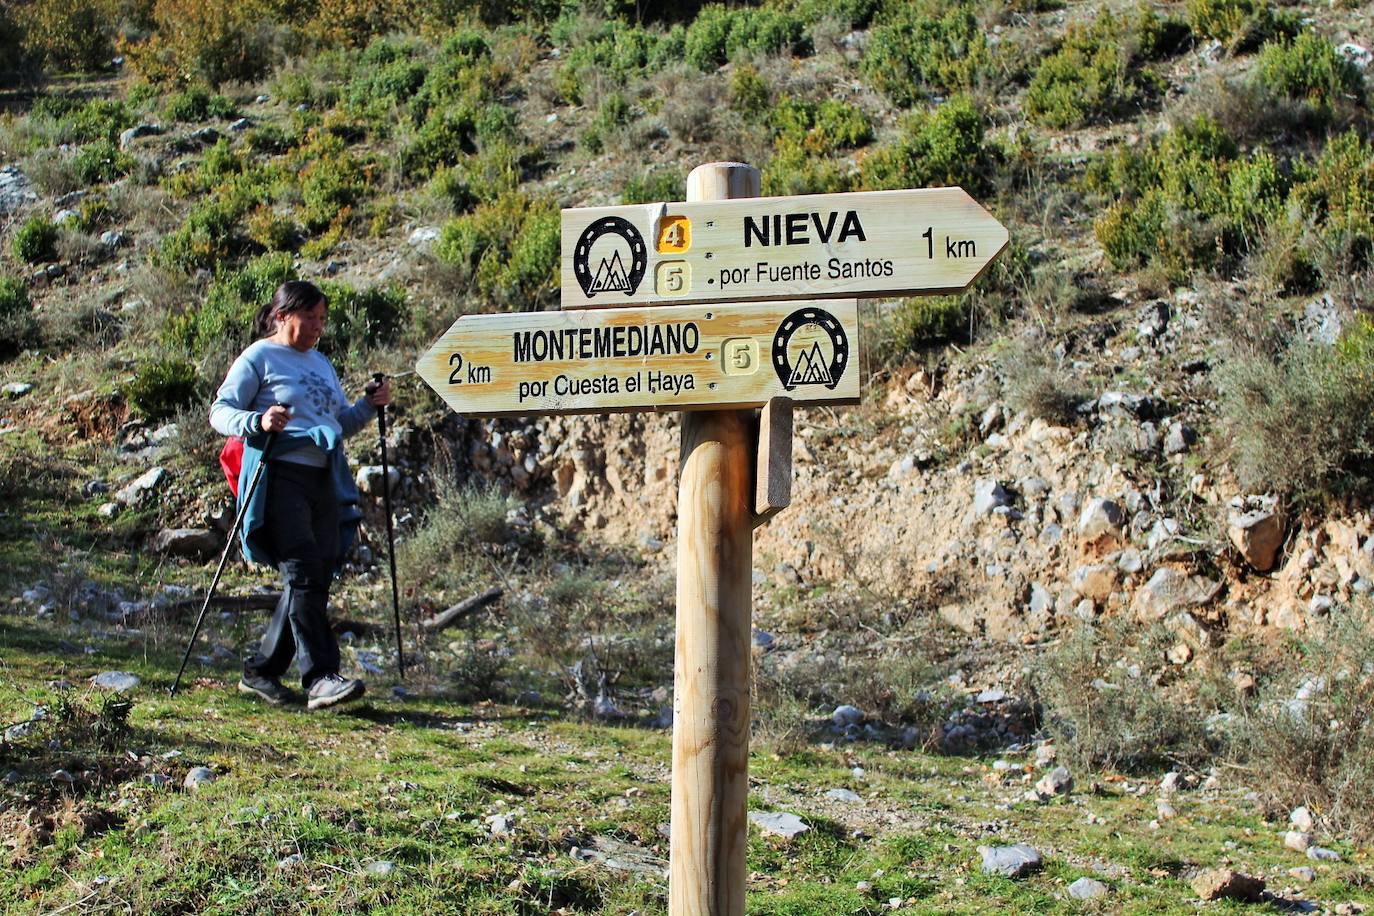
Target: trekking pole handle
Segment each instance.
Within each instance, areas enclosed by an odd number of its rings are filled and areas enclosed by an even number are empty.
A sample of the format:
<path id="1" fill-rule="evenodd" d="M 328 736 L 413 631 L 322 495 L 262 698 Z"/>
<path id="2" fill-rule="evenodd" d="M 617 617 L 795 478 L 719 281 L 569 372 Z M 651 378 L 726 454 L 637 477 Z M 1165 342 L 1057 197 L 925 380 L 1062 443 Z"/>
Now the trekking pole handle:
<path id="1" fill-rule="evenodd" d="M 373 372 L 371 381 L 365 385 L 365 392 L 370 395 L 383 385 L 386 380 L 386 375 L 381 372 Z"/>

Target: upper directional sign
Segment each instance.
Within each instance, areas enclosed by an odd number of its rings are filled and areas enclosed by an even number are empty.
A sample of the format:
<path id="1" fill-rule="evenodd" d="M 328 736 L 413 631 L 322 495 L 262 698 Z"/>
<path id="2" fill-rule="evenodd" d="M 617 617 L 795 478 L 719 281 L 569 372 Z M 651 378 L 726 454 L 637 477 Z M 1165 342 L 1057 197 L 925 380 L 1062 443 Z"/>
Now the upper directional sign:
<path id="1" fill-rule="evenodd" d="M 563 308 L 601 308 L 636 305 L 956 293 L 970 285 L 1008 243 L 1008 230 L 959 187 L 562 210 L 561 300 Z"/>
<path id="2" fill-rule="evenodd" d="M 567 414 L 633 410 L 759 407 L 776 395 L 807 403 L 855 403 L 860 394 L 857 301 L 839 301 L 702 305 L 478 315 L 461 317 L 417 363 L 418 374 L 457 412 L 472 416 Z"/>

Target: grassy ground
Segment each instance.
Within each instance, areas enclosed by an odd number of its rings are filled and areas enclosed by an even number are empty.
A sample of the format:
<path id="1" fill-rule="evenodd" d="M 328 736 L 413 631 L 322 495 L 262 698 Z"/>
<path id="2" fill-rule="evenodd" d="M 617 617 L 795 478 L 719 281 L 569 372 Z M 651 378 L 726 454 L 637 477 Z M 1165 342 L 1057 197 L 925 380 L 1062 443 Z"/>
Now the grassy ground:
<path id="1" fill-rule="evenodd" d="M 85 638 L 78 647 L 44 622 L 0 616 L 0 708 L 6 723 L 26 719 L 35 703 L 57 709 L 65 680 L 78 705 L 95 709 L 101 698 L 85 681 L 100 670 L 130 670 L 141 677 L 127 731 L 101 749 L 91 732 L 50 721 L 29 738 L 4 746 L 0 769 L 19 773 L 0 798 L 11 868 L 0 875 L 0 903 L 7 912 L 87 912 L 664 913 L 671 735 L 666 731 L 593 726 L 533 708 L 456 704 L 425 688 L 402 698 L 374 682 L 368 702 L 332 715 L 270 708 L 233 693 L 233 669 L 193 668 L 191 688 L 168 700 L 176 651 L 135 640 Z M 756 745 L 751 766 L 751 807 L 799 813 L 813 829 L 790 843 L 750 832 L 749 911 L 762 914 L 918 912 L 1192 912 L 1198 905 L 1187 880 L 1196 869 L 1224 864 L 1269 878 L 1271 891 L 1296 885 L 1287 868 L 1315 864 L 1319 878 L 1299 893 L 1322 906 L 1351 901 L 1374 904 L 1368 851 L 1336 843 L 1343 863 L 1312 863 L 1281 848 L 1279 824 L 1265 823 L 1237 789 L 1193 790 L 1177 796 L 1178 817 L 1154 826 L 1153 777 L 1082 777 L 1071 797 L 1047 805 L 1018 801 L 1034 777 L 1022 769 L 995 774 L 988 759 L 928 755 L 876 746 L 816 743 L 784 757 Z M 979 874 L 977 845 L 1028 841 L 1046 855 L 1046 869 L 1019 882 Z M 1083 874 L 1101 877 L 1113 890 L 1107 900 L 1085 905 L 1067 898 L 1064 887 Z M 638 862 L 642 870 L 628 873 L 593 862 L 587 852 L 615 840 L 613 856 Z M 202 764 L 220 775 L 194 792 L 179 788 L 187 770 Z M 824 797 L 830 788 L 851 788 L 864 800 L 847 804 Z M 508 815 L 511 832 L 493 837 L 488 818 Z M 1286 910 L 1293 900 L 1275 898 L 1257 909 Z M 71 785 L 50 779 L 59 767 L 75 775 Z M 396 866 L 387 876 L 367 870 L 380 860 Z M 170 777 L 165 788 L 148 784 L 150 773 Z"/>

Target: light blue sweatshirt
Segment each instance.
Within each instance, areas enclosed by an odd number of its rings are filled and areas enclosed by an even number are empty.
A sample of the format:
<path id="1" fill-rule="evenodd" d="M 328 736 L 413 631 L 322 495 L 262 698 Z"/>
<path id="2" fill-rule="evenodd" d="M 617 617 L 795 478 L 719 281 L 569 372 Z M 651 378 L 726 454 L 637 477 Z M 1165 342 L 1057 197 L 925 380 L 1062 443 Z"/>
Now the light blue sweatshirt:
<path id="1" fill-rule="evenodd" d="M 260 418 L 269 408 L 278 404 L 291 405 L 291 417 L 285 429 L 285 436 L 304 433 L 318 427 L 326 427 L 341 436 L 348 436 L 362 429 L 377 411 L 365 398 L 349 403 L 334 369 L 326 357 L 313 348 L 305 352 L 268 340 L 259 340 L 247 347 L 233 363 L 210 409 L 210 424 L 221 435 L 250 437 L 261 432 Z M 279 459 L 323 468 L 328 463 L 324 452 L 312 444 L 284 453 Z"/>

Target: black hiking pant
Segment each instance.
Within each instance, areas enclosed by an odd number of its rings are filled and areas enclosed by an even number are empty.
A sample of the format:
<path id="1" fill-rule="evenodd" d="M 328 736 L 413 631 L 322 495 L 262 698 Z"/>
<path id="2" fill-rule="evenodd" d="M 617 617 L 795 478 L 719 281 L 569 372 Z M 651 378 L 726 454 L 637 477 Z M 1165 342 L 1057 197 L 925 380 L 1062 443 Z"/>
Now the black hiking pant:
<path id="1" fill-rule="evenodd" d="M 326 617 L 328 594 L 338 550 L 339 510 L 329 468 L 317 468 L 285 461 L 270 461 L 267 476 L 266 525 L 269 542 L 283 578 L 283 592 L 256 654 L 244 664 L 246 673 L 275 678 L 285 675 L 294 656 L 305 688 L 324 675 L 338 673 L 340 665 L 339 646 Z"/>

